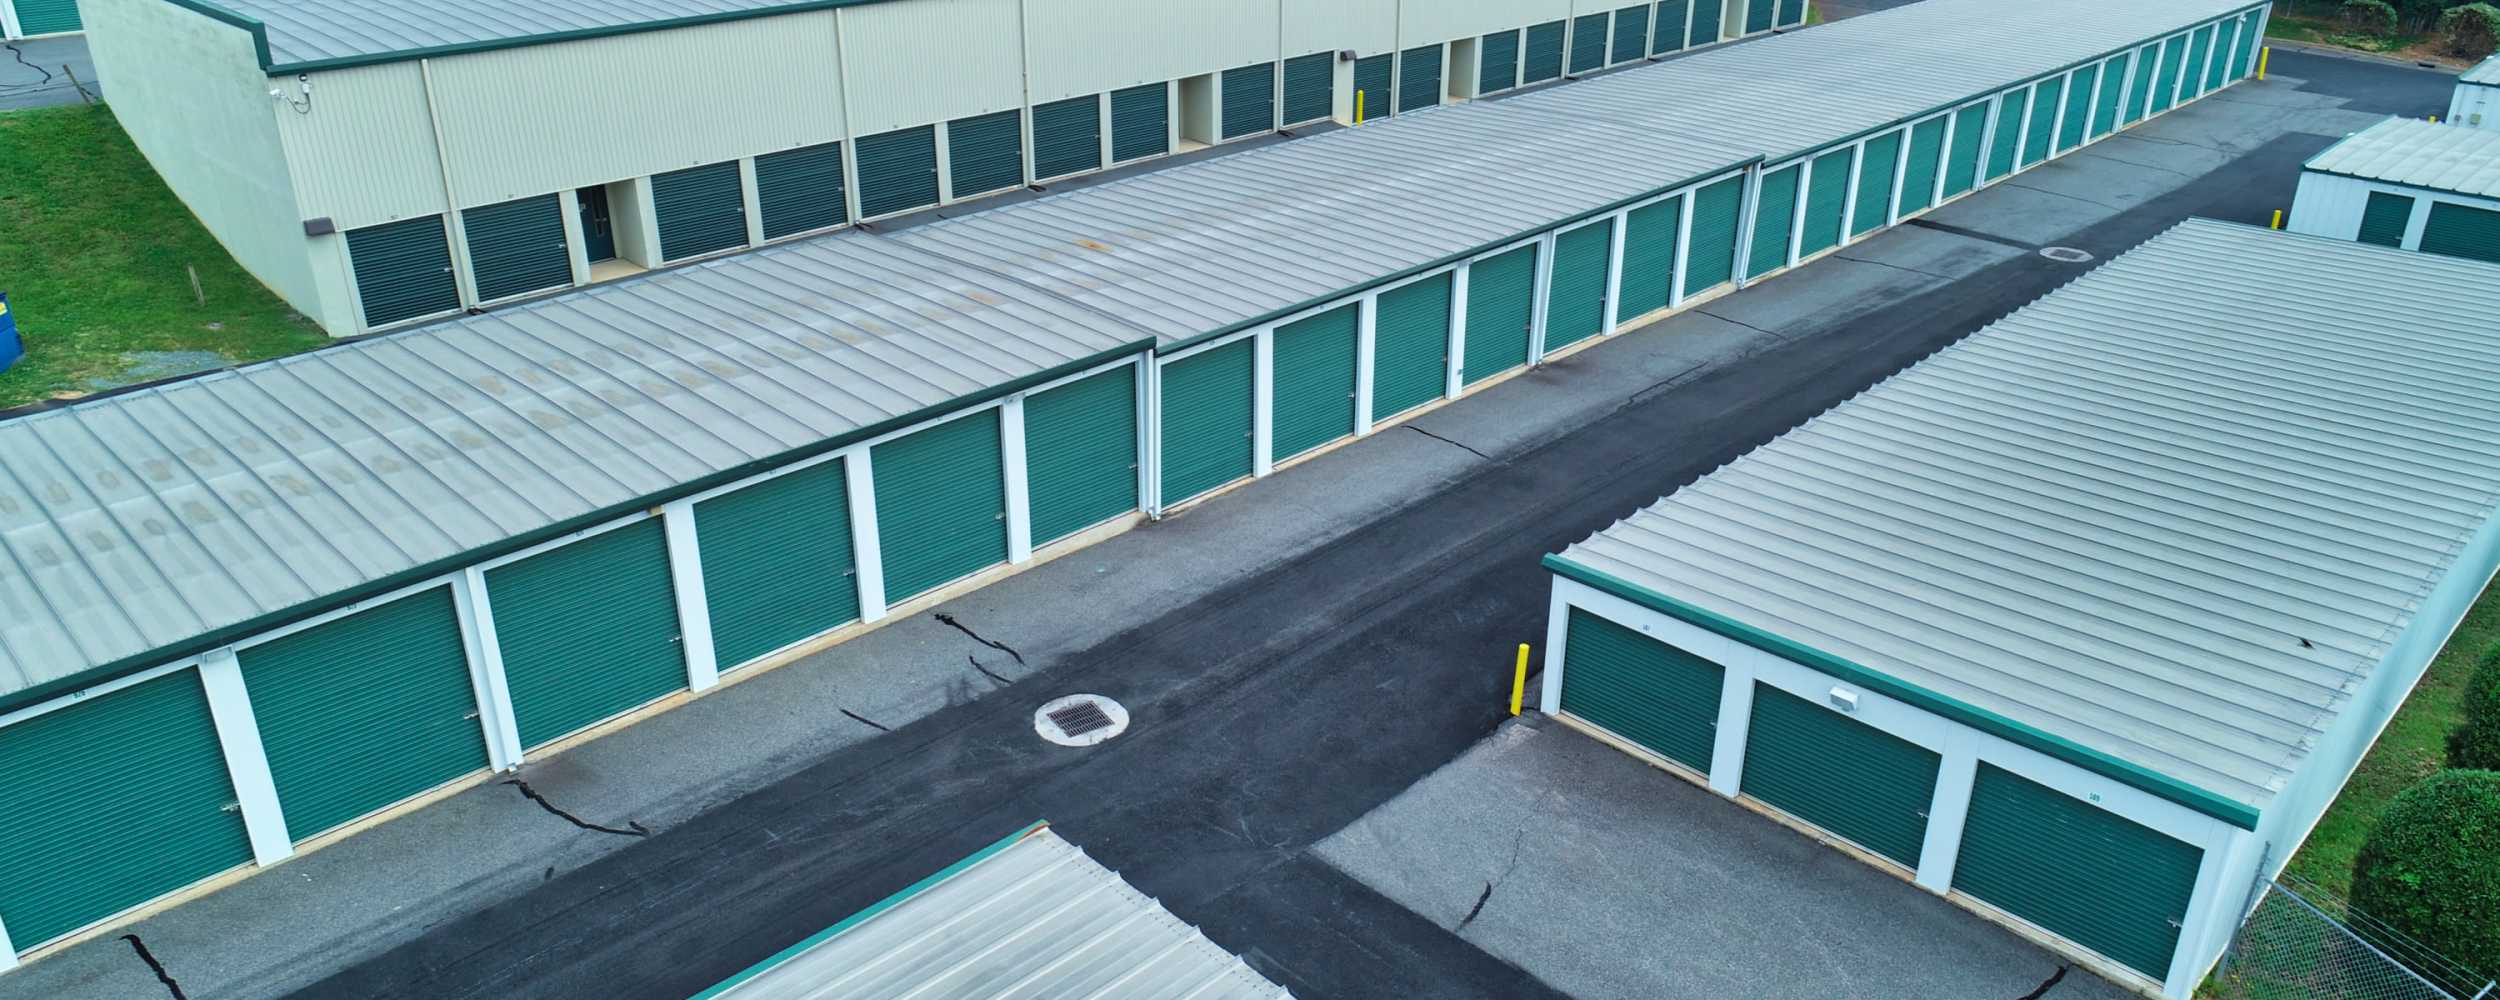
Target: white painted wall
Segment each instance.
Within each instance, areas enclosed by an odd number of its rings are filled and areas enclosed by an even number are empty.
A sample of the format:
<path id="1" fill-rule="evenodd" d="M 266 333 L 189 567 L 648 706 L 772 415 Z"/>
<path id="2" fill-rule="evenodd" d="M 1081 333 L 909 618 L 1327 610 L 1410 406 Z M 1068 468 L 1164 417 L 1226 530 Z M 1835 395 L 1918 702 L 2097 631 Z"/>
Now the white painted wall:
<path id="1" fill-rule="evenodd" d="M 1281 47 L 1284 57 L 1327 51 L 1350 49 L 1365 57 L 1399 48 L 1400 0 L 1281 0 Z"/>
<path id="2" fill-rule="evenodd" d="M 1474 36 L 1567 18 L 1572 14 L 1573 0 L 1401 0 L 1399 19 L 1399 46 L 1407 47 Z"/>
<path id="3" fill-rule="evenodd" d="M 2445 121 L 2462 126 L 2500 130 L 2500 86 L 2459 83 L 2454 89 L 2451 104 Z"/>
<path id="4" fill-rule="evenodd" d="M 1176 3 L 1169 0 L 1027 0 L 1025 23 L 1031 60 L 1031 98 L 1036 103 L 1207 73 L 1280 58 L 1280 0 L 1227 0 L 1221 3 Z M 1334 43 L 1321 43 L 1320 48 L 1342 47 Z"/>
<path id="5" fill-rule="evenodd" d="M 295 92 L 291 102 L 272 102 L 278 131 L 295 178 L 298 209 L 303 218 L 330 217 L 341 230 L 445 212 L 449 204 L 418 62 L 408 62 L 322 72 L 312 76 L 310 101 L 303 99 L 298 81 L 290 77 L 272 79 L 272 84 Z"/>
<path id="6" fill-rule="evenodd" d="M 2369 197 L 2374 191 L 2414 199 L 2413 212 L 2400 247 L 2410 250 L 2419 249 L 2432 204 L 2447 203 L 2500 212 L 2500 200 L 2402 186 L 2304 170 L 2301 175 L 2286 226 L 2289 231 L 2344 240 L 2357 239 Z"/>
<path id="7" fill-rule="evenodd" d="M 853 135 L 867 135 L 1018 107 L 1023 103 L 1024 48 L 1016 28 L 1019 18 L 1018 0 L 913 0 L 901 3 L 878 3 L 839 8 L 844 83 L 849 89 L 848 114 Z"/>

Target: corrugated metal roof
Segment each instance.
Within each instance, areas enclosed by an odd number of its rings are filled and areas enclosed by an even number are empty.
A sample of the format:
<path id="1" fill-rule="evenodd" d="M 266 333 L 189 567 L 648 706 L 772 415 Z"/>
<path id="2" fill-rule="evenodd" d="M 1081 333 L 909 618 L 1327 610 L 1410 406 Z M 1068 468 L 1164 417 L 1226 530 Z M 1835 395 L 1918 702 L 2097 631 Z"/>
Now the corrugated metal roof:
<path id="1" fill-rule="evenodd" d="M 2411 118 L 2391 118 L 2345 138 L 2305 163 L 2309 170 L 2427 189 L 2500 199 L 2500 131 L 2441 124 Z"/>
<path id="2" fill-rule="evenodd" d="M 2261 810 L 2335 718 L 2500 502 L 2500 267 L 2202 220 L 2185 223 L 1566 551 L 1561 557 Z"/>
<path id="3" fill-rule="evenodd" d="M 2461 82 L 2493 86 L 2500 86 L 2500 55 L 2494 55 L 2484 60 L 2460 75 Z"/>
<path id="4" fill-rule="evenodd" d="M 1919 3 L 1511 98 L 1426 110 L 1351 129 L 913 228 L 897 239 L 1032 279 L 1055 293 L 1119 313 L 1173 343 L 1251 323 L 1368 281 L 1450 258 L 1557 220 L 1587 214 L 1753 158 L 1799 154 L 2245 7 L 2239 0 L 1927 0 Z"/>
<path id="5" fill-rule="evenodd" d="M 1087 309 L 866 234 L 841 234 L 600 287 L 478 316 L 0 422 L 0 641 L 0 693 L 28 688 L 527 534 L 1142 341 L 1144 336 Z"/>
<path id="6" fill-rule="evenodd" d="M 863 1000 L 917 996 L 958 998 L 1085 997 L 1100 1000 L 1284 1000 L 1291 996 L 1046 828 L 1028 833 L 939 881 L 843 926 L 705 994 L 700 1000 Z"/>
<path id="7" fill-rule="evenodd" d="M 302 64 L 385 60 L 391 56 L 410 58 L 446 48 L 482 47 L 658 26 L 668 22 L 746 16 L 846 5 L 844 0 L 431 0 L 422 4 L 377 3 L 372 0 L 208 0 L 264 25 L 271 63 L 281 69 Z M 880 2 L 876 0 L 846 0 L 850 3 Z"/>

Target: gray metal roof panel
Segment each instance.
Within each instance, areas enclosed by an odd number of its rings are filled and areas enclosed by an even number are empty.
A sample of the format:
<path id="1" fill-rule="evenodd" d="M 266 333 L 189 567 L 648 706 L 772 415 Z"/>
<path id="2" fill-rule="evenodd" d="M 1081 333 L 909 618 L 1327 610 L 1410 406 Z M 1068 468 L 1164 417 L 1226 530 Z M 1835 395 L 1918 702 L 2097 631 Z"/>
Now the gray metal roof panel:
<path id="1" fill-rule="evenodd" d="M 1282 1000 L 1291 996 L 1047 829 L 1032 832 L 934 884 L 705 995 L 703 1000 L 868 1000 L 917 996 L 1018 998 L 1089 997 L 1105 1000 Z"/>
<path id="2" fill-rule="evenodd" d="M 2307 169 L 2389 183 L 2489 198 L 2500 198 L 2500 131 L 2432 123 L 2424 120 L 2393 117 L 2343 139 L 2305 163 Z"/>
<path id="3" fill-rule="evenodd" d="M 19 691 L 378 580 L 1135 343 L 1143 334 L 1024 286 L 865 234 L 837 234 L 0 423 L 0 590 L 13 610 L 0 625 L 0 690 Z"/>
<path id="4" fill-rule="evenodd" d="M 210 0 L 218 6 L 264 24 L 271 62 L 279 67 L 348 61 L 378 61 L 391 57 L 409 57 L 446 48 L 485 47 L 639 29 L 684 20 L 763 14 L 838 5 L 824 0 L 437 0 L 424 4 L 375 3 L 370 0 Z"/>
<path id="5" fill-rule="evenodd" d="M 2500 87 L 2500 55 L 2495 55 L 2487 58 L 2460 75 L 2460 82 Z"/>
<path id="6" fill-rule="evenodd" d="M 1562 557 L 2257 808 L 2263 808 L 2402 632 L 2500 502 L 2500 350 L 2484 318 L 2500 314 L 2500 267 L 2212 222 L 2190 221 L 1566 551 Z M 2433 301 L 2389 291 L 2428 284 L 2462 295 Z"/>

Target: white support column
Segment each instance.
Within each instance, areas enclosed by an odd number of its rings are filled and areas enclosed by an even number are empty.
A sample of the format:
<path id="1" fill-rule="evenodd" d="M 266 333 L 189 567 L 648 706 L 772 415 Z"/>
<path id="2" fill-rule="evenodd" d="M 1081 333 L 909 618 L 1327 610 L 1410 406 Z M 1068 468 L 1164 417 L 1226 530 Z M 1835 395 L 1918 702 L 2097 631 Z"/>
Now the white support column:
<path id="1" fill-rule="evenodd" d="M 1005 400 L 1000 411 L 1001 446 L 1008 556 L 1010 564 L 1022 564 L 1031 561 L 1033 551 L 1025 424 L 1025 397 L 1019 393 Z"/>
<path id="2" fill-rule="evenodd" d="M 1900 130 L 1893 169 L 1891 189 L 1884 222 L 1886 227 L 1896 224 L 1903 218 L 1904 195 L 1911 148 L 1914 143 L 1915 123 Z"/>
<path id="3" fill-rule="evenodd" d="M 2142 56 L 2142 47 L 2127 50 L 2116 70 L 2121 74 L 2118 82 L 2120 89 L 2111 126 L 2112 135 L 2126 128 L 2132 103 L 2137 97 L 2134 91 L 2135 64 Z"/>
<path id="4" fill-rule="evenodd" d="M 855 562 L 855 570 L 861 621 L 872 622 L 884 618 L 888 613 L 877 517 L 871 449 L 863 446 L 846 451 L 843 458 Z"/>
<path id="5" fill-rule="evenodd" d="M 1850 166 L 1844 186 L 1843 203 L 1836 247 L 1845 247 L 1855 239 L 1852 234 L 1859 209 L 1858 202 L 1864 170 L 1864 163 L 1868 149 L 1867 142 L 1863 140 L 1852 146 Z"/>
<path id="6" fill-rule="evenodd" d="M 2221 56 L 2224 45 L 2220 26 L 2218 22 L 2202 30 L 2211 31 L 2215 40 L 2208 47 L 2205 59 L 2192 68 L 2192 81 L 2199 90 L 2198 94 L 2200 98 L 2211 91 L 2203 91 L 2203 81 L 2210 79 L 2211 68 L 2215 60 Z"/>
<path id="7" fill-rule="evenodd" d="M 518 733 L 483 571 L 473 567 L 464 570 L 453 586 L 456 611 L 462 625 L 465 652 L 470 666 L 481 731 L 491 768 L 499 772 L 513 771 L 525 760 Z"/>
<path id="8" fill-rule="evenodd" d="M 2094 65 L 2096 69 L 2093 85 L 2085 103 L 2084 122 L 2078 147 L 2092 143 L 2095 139 L 2094 128 L 2104 89 L 2108 84 L 2112 59 Z"/>
<path id="9" fill-rule="evenodd" d="M 719 666 L 712 633 L 693 502 L 681 499 L 663 506 L 663 524 L 680 632 L 680 642 L 690 690 L 701 692 L 718 684 Z"/>
<path id="10" fill-rule="evenodd" d="M 1744 185 L 1740 194 L 1740 223 L 1731 263 L 1732 290 L 1740 291 L 1751 285 L 1750 258 L 1760 211 L 1759 203 L 1766 171 L 1766 164 L 1758 162 L 1747 168 Z"/>
<path id="11" fill-rule="evenodd" d="M 1254 350 L 1253 395 L 1253 476 L 1264 477 L 1273 472 L 1273 417 L 1274 413 L 1273 350 L 1275 328 L 1268 326 L 1253 335 Z"/>
<path id="12" fill-rule="evenodd" d="M 1110 94 L 1097 95 L 1098 162 L 1103 169 L 1107 169 L 1115 163 L 1114 156 L 1112 107 Z"/>
<path id="13" fill-rule="evenodd" d="M 1539 238 L 1532 297 L 1530 365 L 1540 364 L 1544 358 L 1550 300 L 1550 292 L 1554 253 L 1558 242 L 1558 233 L 1549 232 Z"/>
<path id="14" fill-rule="evenodd" d="M 1447 344 L 1445 399 L 1457 399 L 1464 391 L 1464 360 L 1465 356 L 1470 273 L 1472 262 L 1460 264 L 1453 272 L 1451 291 L 1449 328 Z"/>
<path id="15" fill-rule="evenodd" d="M 2243 886 L 2225 885 L 2225 876 L 2236 837 L 2224 834 L 2207 838 L 2187 911 L 2180 925 L 2171 965 L 2164 979 L 2164 992 L 2168 997 L 2192 997 L 2214 958 L 2203 945 L 2217 919 L 2227 919 L 2236 924 L 2239 914 L 2225 912 L 2236 907 L 2237 901 L 2221 902 L 2219 897 L 2234 890 L 2245 891 Z"/>
<path id="16" fill-rule="evenodd" d="M 586 237 L 581 224 L 579 194 L 574 189 L 557 193 L 565 242 L 568 254 L 568 267 L 573 285 L 587 284 L 591 280 L 586 245 Z"/>
<path id="17" fill-rule="evenodd" d="M 1138 492 L 1142 508 L 1152 520 L 1162 517 L 1162 503 L 1160 493 L 1160 377 L 1161 367 L 1150 353 L 1139 356 L 1137 377 L 1140 389 L 1136 412 L 1138 460 Z"/>
<path id="18" fill-rule="evenodd" d="M 5 973 L 17 967 L 18 963 L 17 952 L 8 934 L 4 921 L 0 921 L 0 973 Z"/>
<path id="19" fill-rule="evenodd" d="M 2009 177 L 2028 169 L 2023 162 L 2031 128 L 2031 122 L 2035 120 L 2036 112 L 2041 95 L 2039 83 L 2034 83 L 2026 89 L 2026 102 L 2023 108 L 2020 121 L 2016 123 L 2016 136 L 2008 170 Z"/>
<path id="20" fill-rule="evenodd" d="M 1685 301 L 1694 204 L 1699 188 L 1676 197 L 1679 203 L 1675 251 L 1673 257 L 1669 308 L 1681 307 Z"/>
<path id="21" fill-rule="evenodd" d="M 765 241 L 763 222 L 761 215 L 759 187 L 754 157 L 742 157 L 737 161 L 740 184 L 743 217 L 749 246 L 761 246 Z"/>
<path id="22" fill-rule="evenodd" d="M 1376 367 L 1376 330 L 1379 293 L 1364 295 L 1359 304 L 1355 394 L 1354 399 L 1356 436 L 1368 436 L 1374 429 L 1374 410 Z"/>
<path id="23" fill-rule="evenodd" d="M 1992 97 L 1986 116 L 1978 149 L 1972 191 L 1984 188 L 1993 182 L 1990 176 L 1992 166 L 1994 138 L 2008 109 L 2009 91 Z"/>
<path id="24" fill-rule="evenodd" d="M 22 26 L 14 9 L 14 4 L 4 0 L 0 0 L 0 37 L 15 39 L 24 37 Z M 0 947 L 0 970 L 11 967 L 14 952 L 9 952 L 5 947 Z M 4 946 L 6 942 L 5 935 L 0 933 L 0 946 Z"/>
<path id="25" fill-rule="evenodd" d="M 1801 165 L 1791 206 L 1791 215 L 1787 222 L 1789 229 L 1785 266 L 1792 267 L 1798 263 L 1802 255 L 1803 228 L 1811 195 L 1813 181 L 1818 165 L 1813 157 L 1800 161 Z M 1843 230 L 1845 234 L 1846 221 L 1844 209 Z"/>
<path id="26" fill-rule="evenodd" d="M 198 671 L 256 863 L 265 868 L 291 857 L 293 850 L 254 713 L 237 658 L 230 647 L 202 657 Z"/>
<path id="27" fill-rule="evenodd" d="M 2172 110 L 2188 102 L 2185 89 L 2189 69 L 2187 55 L 2193 51 L 2194 32 L 2190 31 L 2181 36 L 2183 40 L 2181 46 L 2182 56 L 2177 67 L 2165 67 L 2163 72 L 2171 74 L 2173 81 L 2171 103 Z"/>
<path id="28" fill-rule="evenodd" d="M 1570 606 L 1563 597 L 1560 587 L 1554 586 L 1549 597 L 1549 610 L 1539 697 L 1539 711 L 1549 715 L 1559 712 L 1567 649 L 1567 625 Z"/>
<path id="29" fill-rule="evenodd" d="M 2399 247 L 2406 250 L 2419 250 L 2427 229 L 2427 223 L 2433 203 L 2433 199 L 2417 197 L 2413 199 L 2413 205 Z"/>
<path id="30" fill-rule="evenodd" d="M 1621 321 L 1619 303 L 1628 226 L 1628 211 L 1617 213 L 1611 217 L 1608 271 L 1600 335 L 1612 335 Z"/>
<path id="31" fill-rule="evenodd" d="M 2049 126 L 2048 140 L 2042 162 L 2055 157 L 2061 153 L 2059 143 L 2063 133 L 2063 126 L 2071 101 L 2072 92 L 2076 84 L 2075 71 L 2070 71 L 2060 79 L 2061 86 L 2056 98 L 2056 103 Z"/>
<path id="32" fill-rule="evenodd" d="M 1708 780 L 1709 788 L 1724 796 L 1735 797 L 1741 789 L 1756 681 L 1750 670 L 1725 669 L 1723 673 L 1723 684 Z"/>
<path id="33" fill-rule="evenodd" d="M 933 132 L 934 160 L 939 192 L 939 205 L 951 203 L 954 199 L 951 183 L 951 148 L 949 122 L 938 122 L 931 126 Z"/>
<path id="34" fill-rule="evenodd" d="M 1950 888 L 1975 779 L 1976 754 L 1968 739 L 1956 736 L 1941 756 L 1940 770 L 1926 818 L 1925 833 L 1915 879 L 1918 885 L 1938 894 L 1947 893 Z"/>
<path id="35" fill-rule="evenodd" d="M 1943 115 L 1945 126 L 1941 137 L 1937 160 L 1938 167 L 1934 173 L 1928 204 L 1931 208 L 1941 205 L 1945 199 L 1948 179 L 1954 160 L 1955 142 L 1961 116 L 1965 108 L 1957 107 Z"/>

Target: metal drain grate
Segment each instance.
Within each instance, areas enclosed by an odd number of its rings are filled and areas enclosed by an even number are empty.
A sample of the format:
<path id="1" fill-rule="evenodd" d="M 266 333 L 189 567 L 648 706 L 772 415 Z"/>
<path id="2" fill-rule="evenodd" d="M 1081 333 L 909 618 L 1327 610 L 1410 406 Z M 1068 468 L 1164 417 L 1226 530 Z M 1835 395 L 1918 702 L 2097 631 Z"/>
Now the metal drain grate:
<path id="1" fill-rule="evenodd" d="M 2095 258 L 2087 251 L 2076 248 L 2060 246 L 2052 246 L 2040 249 L 2039 254 L 2043 257 L 2064 263 L 2075 264 L 2090 262 Z"/>
<path id="2" fill-rule="evenodd" d="M 1035 710 L 1033 724 L 1036 733 L 1049 742 L 1068 747 L 1089 747 L 1113 738 L 1124 732 L 1131 720 L 1127 710 L 1115 701 L 1098 695 L 1078 694 L 1055 699 Z"/>
<path id="3" fill-rule="evenodd" d="M 1073 737 L 1112 727 L 1115 723 L 1099 704 L 1089 700 L 1050 712 L 1047 717 L 1066 735 Z"/>

